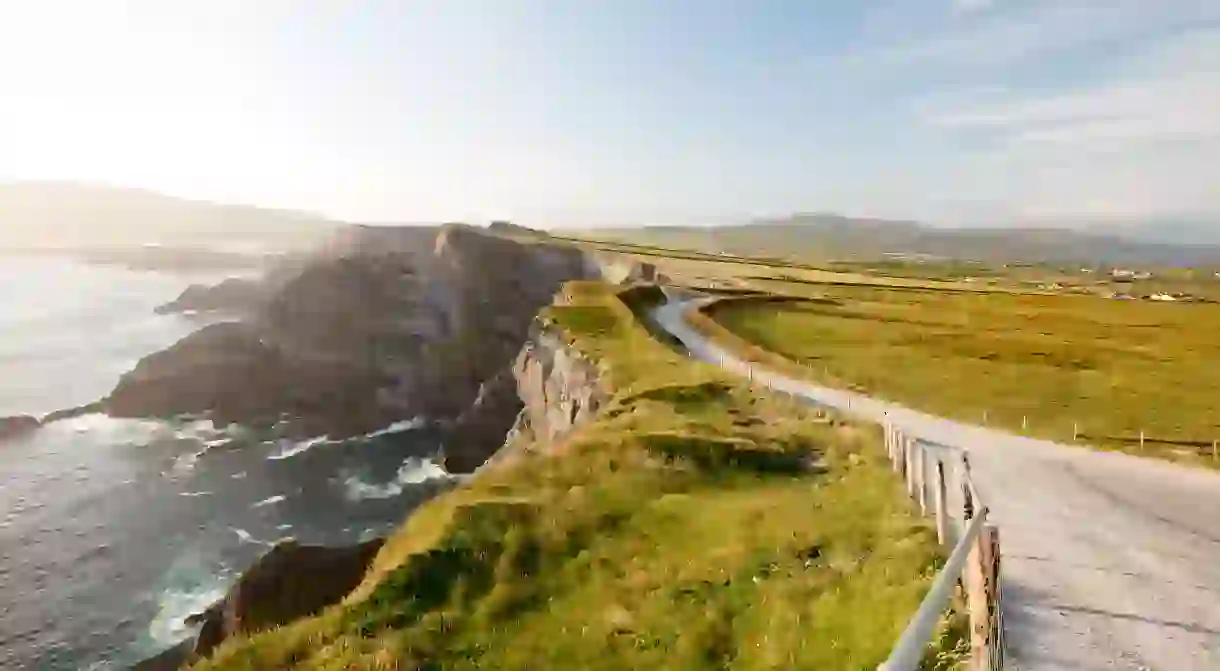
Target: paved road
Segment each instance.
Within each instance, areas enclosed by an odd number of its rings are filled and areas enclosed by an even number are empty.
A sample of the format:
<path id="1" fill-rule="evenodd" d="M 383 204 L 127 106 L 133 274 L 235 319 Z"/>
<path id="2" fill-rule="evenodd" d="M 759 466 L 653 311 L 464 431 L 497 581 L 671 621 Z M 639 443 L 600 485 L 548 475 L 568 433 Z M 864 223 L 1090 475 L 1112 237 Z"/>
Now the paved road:
<path id="1" fill-rule="evenodd" d="M 884 417 L 922 439 L 968 450 L 972 471 L 1000 529 L 1004 564 L 1003 589 L 1009 668 L 1024 671 L 1187 671 L 1220 670 L 1220 475 L 1117 453 L 1103 453 L 1019 436 L 940 418 L 862 396 L 756 370 L 754 382 L 880 421 Z M 682 315 L 692 302 L 672 302 L 654 311 L 656 322 L 684 343 L 692 355 L 744 375 L 748 367 L 687 326 Z"/>

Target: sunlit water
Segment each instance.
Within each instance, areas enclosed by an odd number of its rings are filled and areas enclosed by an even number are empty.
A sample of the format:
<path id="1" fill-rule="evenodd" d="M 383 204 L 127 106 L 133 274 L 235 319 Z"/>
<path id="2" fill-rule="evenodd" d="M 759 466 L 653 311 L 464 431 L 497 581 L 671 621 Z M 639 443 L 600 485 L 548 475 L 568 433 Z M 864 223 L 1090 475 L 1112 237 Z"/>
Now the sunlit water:
<path id="1" fill-rule="evenodd" d="M 0 444 L 0 669 L 118 669 L 154 653 L 190 634 L 181 619 L 216 599 L 239 572 L 278 538 L 293 536 L 304 542 L 332 544 L 352 542 L 386 532 L 446 476 L 428 460 L 437 448 L 431 435 L 416 422 L 405 421 L 363 438 L 348 440 L 273 441 L 236 426 L 217 427 L 206 421 L 154 422 L 91 415 L 53 424 L 20 441 Z M 62 261 L 0 259 L 0 415 L 37 414 L 90 402 L 106 394 L 140 357 L 175 341 L 201 325 L 186 318 L 155 316 L 152 308 L 175 297 L 194 278 L 84 266 Z"/>

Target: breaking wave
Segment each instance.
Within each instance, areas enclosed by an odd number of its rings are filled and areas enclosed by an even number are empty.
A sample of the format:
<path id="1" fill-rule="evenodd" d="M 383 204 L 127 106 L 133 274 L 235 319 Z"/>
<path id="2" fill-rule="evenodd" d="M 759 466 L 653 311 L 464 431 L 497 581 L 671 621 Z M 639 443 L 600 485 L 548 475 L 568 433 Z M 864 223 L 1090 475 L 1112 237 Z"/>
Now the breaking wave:
<path id="1" fill-rule="evenodd" d="M 344 480 L 345 494 L 349 501 L 357 501 L 369 499 L 386 499 L 401 495 L 409 486 L 423 483 L 431 480 L 450 479 L 450 475 L 443 467 L 429 459 L 414 458 L 409 458 L 400 466 L 394 479 L 386 483 L 372 484 L 365 482 L 357 476 L 349 476 Z"/>
<path id="2" fill-rule="evenodd" d="M 268 456 L 268 460 L 283 460 L 299 455 L 317 446 L 341 444 L 351 442 L 365 441 L 420 428 L 426 424 L 426 419 L 422 417 L 417 417 L 410 420 L 401 421 L 379 430 L 366 434 L 346 439 L 333 440 L 328 436 L 320 436 L 301 441 L 281 440 L 274 444 L 278 446 L 278 451 Z"/>

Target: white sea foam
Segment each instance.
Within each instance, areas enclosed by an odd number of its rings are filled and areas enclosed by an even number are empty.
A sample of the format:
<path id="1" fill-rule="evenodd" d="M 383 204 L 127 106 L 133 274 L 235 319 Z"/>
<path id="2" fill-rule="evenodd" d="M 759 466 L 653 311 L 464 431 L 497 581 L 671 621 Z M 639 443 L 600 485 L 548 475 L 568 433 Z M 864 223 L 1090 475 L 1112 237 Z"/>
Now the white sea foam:
<path id="1" fill-rule="evenodd" d="M 197 497 L 208 496 L 213 493 L 209 491 L 193 491 L 191 492 L 180 492 L 178 496 L 189 497 Z"/>
<path id="2" fill-rule="evenodd" d="M 171 469 L 171 474 L 178 475 L 192 470 L 199 458 L 209 450 L 228 444 L 245 429 L 236 424 L 218 428 L 208 419 L 195 420 L 184 422 L 138 419 L 115 418 L 102 414 L 89 414 L 54 422 L 46 428 L 51 431 L 68 432 L 79 435 L 87 435 L 91 441 L 111 445 L 130 445 L 146 447 L 158 442 L 180 440 L 201 443 L 202 449 L 178 455 Z"/>
<path id="3" fill-rule="evenodd" d="M 417 417 L 410 420 L 404 420 L 370 433 L 347 439 L 333 440 L 328 436 L 321 436 L 295 442 L 285 439 L 279 440 L 275 444 L 278 450 L 266 458 L 272 460 L 283 460 L 299 455 L 317 446 L 341 444 L 347 442 L 367 440 L 412 430 L 422 427 L 426 423 L 426 419 L 422 417 Z"/>
<path id="4" fill-rule="evenodd" d="M 113 418 L 103 414 L 88 414 L 52 423 L 47 428 L 53 431 L 64 431 L 79 434 L 88 434 L 92 439 L 104 444 L 130 444 L 146 446 L 158 440 L 172 438 L 174 434 L 174 427 L 164 422 L 151 420 Z"/>
<path id="5" fill-rule="evenodd" d="M 350 501 L 393 498 L 403 493 L 408 486 L 424 483 L 430 480 L 447 479 L 451 477 L 441 466 L 433 461 L 411 457 L 400 466 L 394 479 L 386 483 L 372 484 L 363 481 L 357 476 L 349 476 L 344 481 L 346 498 Z"/>
<path id="6" fill-rule="evenodd" d="M 199 458 L 207 452 L 207 448 L 204 449 L 180 455 L 175 460 L 170 472 L 173 475 L 181 475 L 192 471 Z"/>
<path id="7" fill-rule="evenodd" d="M 238 537 L 242 542 L 263 545 L 272 545 L 272 543 L 253 538 L 249 532 L 243 529 L 234 527 L 229 527 Z"/>
<path id="8" fill-rule="evenodd" d="M 225 570 L 218 571 L 206 561 L 198 550 L 194 549 L 185 552 L 178 556 L 163 576 L 154 594 L 158 610 L 150 623 L 148 631 L 151 645 L 147 646 L 149 653 L 157 652 L 186 638 L 194 629 L 185 623 L 185 617 L 202 611 L 224 596 L 231 578 Z"/>
<path id="9" fill-rule="evenodd" d="M 263 500 L 256 503 L 252 504 L 251 508 L 258 508 L 276 504 L 285 500 L 288 497 L 281 495 L 276 495 Z"/>
<path id="10" fill-rule="evenodd" d="M 276 443 L 279 448 L 278 452 L 267 457 L 270 460 L 280 460 L 287 459 L 305 452 L 316 446 L 321 445 L 333 444 L 341 441 L 331 441 L 328 436 L 321 436 L 302 441 L 296 442 L 285 440 L 281 440 Z"/>
<path id="11" fill-rule="evenodd" d="M 169 589 L 162 593 L 158 602 L 158 611 L 150 624 L 149 631 L 151 638 L 164 648 L 184 640 L 193 629 L 184 622 L 188 616 L 203 611 L 224 596 L 227 587 L 218 579 L 210 584 L 194 589 Z"/>
<path id="12" fill-rule="evenodd" d="M 408 431 L 420 428 L 426 423 L 426 419 L 422 416 L 418 416 L 413 419 L 397 422 L 385 428 L 365 435 L 362 439 L 370 439 L 392 434 Z"/>

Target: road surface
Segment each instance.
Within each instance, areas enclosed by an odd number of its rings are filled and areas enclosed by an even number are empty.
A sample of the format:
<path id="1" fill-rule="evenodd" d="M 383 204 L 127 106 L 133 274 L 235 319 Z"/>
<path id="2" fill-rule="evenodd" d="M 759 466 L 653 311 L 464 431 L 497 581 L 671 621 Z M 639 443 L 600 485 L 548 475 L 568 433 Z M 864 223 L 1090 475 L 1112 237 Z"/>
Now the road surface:
<path id="1" fill-rule="evenodd" d="M 918 438 L 969 451 L 973 474 L 999 528 L 1003 558 L 1004 617 L 1008 647 L 1008 668 L 1023 671 L 1220 671 L 1220 475 L 1163 462 L 1032 439 L 932 416 L 893 404 L 755 369 L 753 382 L 881 422 L 884 417 Z M 745 376 L 749 366 L 712 343 L 685 323 L 683 314 L 695 301 L 675 301 L 654 310 L 653 317 L 660 326 L 683 342 L 691 355 Z"/>

